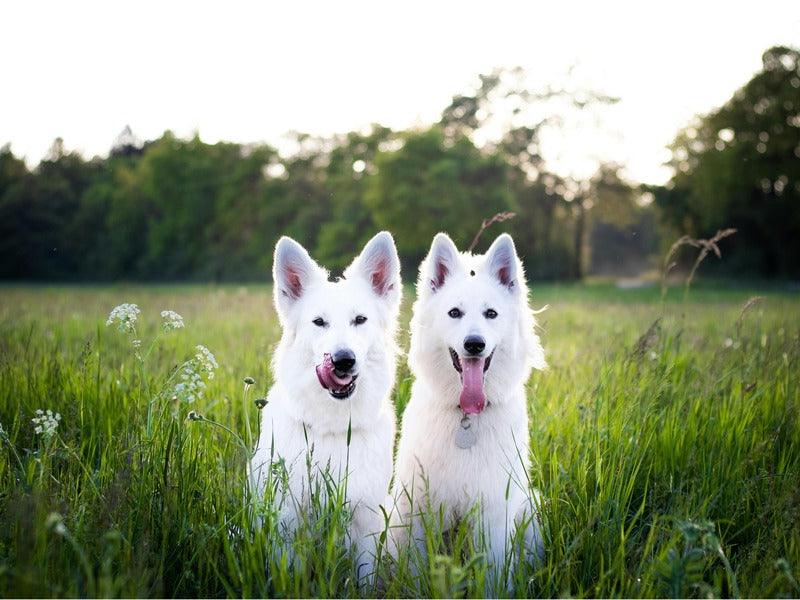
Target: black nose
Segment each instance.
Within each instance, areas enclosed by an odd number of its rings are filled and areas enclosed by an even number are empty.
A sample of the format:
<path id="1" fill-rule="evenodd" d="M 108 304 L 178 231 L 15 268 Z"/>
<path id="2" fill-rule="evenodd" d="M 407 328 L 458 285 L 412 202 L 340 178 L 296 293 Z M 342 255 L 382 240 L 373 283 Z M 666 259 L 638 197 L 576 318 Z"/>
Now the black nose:
<path id="1" fill-rule="evenodd" d="M 348 372 L 352 370 L 356 362 L 355 354 L 349 349 L 340 349 L 335 352 L 332 357 L 333 365 L 336 371 L 343 372 Z"/>
<path id="2" fill-rule="evenodd" d="M 468 336 L 464 342 L 464 347 L 467 352 L 471 355 L 477 355 L 484 351 L 485 346 L 485 342 L 483 338 L 479 336 Z"/>

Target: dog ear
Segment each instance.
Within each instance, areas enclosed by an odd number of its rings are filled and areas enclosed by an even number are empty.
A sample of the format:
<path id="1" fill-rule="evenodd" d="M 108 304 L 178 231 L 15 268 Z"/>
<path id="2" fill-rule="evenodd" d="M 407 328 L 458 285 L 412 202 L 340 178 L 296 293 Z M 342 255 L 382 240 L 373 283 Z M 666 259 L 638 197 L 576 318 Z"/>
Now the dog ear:
<path id="1" fill-rule="evenodd" d="M 434 238 L 428 255 L 422 264 L 420 276 L 420 285 L 424 285 L 426 289 L 436 292 L 442 287 L 448 278 L 455 274 L 456 270 L 460 268 L 459 253 L 451 238 L 446 233 L 438 233 Z"/>
<path id="2" fill-rule="evenodd" d="M 289 237 L 282 236 L 276 245 L 273 266 L 274 299 L 279 315 L 284 316 L 292 307 L 307 291 L 310 285 L 320 279 L 324 279 L 324 272 L 310 256 L 304 247 Z"/>
<path id="3" fill-rule="evenodd" d="M 519 262 L 512 237 L 505 233 L 499 236 L 493 243 L 486 254 L 486 268 L 490 275 L 494 277 L 499 283 L 510 291 L 515 291 L 519 286 L 519 269 L 518 264 Z"/>
<path id="4" fill-rule="evenodd" d="M 349 279 L 355 276 L 361 276 L 369 283 L 374 293 L 381 298 L 389 301 L 393 304 L 398 303 L 401 293 L 400 270 L 400 264 L 395 244 L 393 238 L 389 232 L 383 231 L 374 236 L 365 246 L 361 253 L 345 271 L 344 276 Z"/>

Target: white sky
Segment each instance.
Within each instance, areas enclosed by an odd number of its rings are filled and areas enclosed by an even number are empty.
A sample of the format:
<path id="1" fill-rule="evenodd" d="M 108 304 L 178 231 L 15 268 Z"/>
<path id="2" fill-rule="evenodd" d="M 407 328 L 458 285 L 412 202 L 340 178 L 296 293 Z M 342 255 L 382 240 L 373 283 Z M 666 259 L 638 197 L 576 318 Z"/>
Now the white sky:
<path id="1" fill-rule="evenodd" d="M 57 135 L 86 155 L 105 154 L 126 123 L 143 139 L 158 137 L 166 128 L 185 136 L 197 130 L 205 141 L 269 142 L 281 146 L 283 134 L 291 129 L 324 135 L 362 128 L 375 121 L 397 128 L 433 123 L 454 94 L 470 90 L 478 75 L 497 66 L 524 66 L 533 80 L 544 84 L 578 64 L 581 79 L 623 100 L 607 116 L 612 136 L 577 124 L 548 139 L 548 158 L 559 172 L 583 174 L 596 156 L 624 163 L 632 179 L 660 184 L 670 175 L 662 165 L 667 156 L 664 147 L 693 115 L 720 105 L 760 67 L 760 53 L 774 44 L 800 45 L 800 3 L 796 0 L 630 2 L 416 2 L 232 2 L 84 2 L 5 0 L 0 5 L 0 145 L 11 141 L 13 151 L 35 165 Z"/>

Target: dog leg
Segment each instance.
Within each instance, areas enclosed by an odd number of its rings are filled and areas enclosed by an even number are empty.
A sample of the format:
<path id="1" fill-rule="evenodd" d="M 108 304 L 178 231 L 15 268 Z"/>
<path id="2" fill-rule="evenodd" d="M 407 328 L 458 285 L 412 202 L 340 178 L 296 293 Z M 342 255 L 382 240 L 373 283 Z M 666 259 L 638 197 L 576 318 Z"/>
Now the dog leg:
<path id="1" fill-rule="evenodd" d="M 296 565 L 296 554 L 294 546 L 295 535 L 298 527 L 300 516 L 296 506 L 292 505 L 290 500 L 290 504 L 280 506 L 277 527 L 279 535 L 277 537 L 277 544 L 273 545 L 275 552 L 275 561 L 279 564 L 285 559 L 287 566 L 293 569 Z"/>
<path id="2" fill-rule="evenodd" d="M 388 542 L 388 549 L 396 570 L 401 570 L 405 567 L 420 587 L 417 588 L 417 595 L 421 595 L 420 573 L 428 571 L 428 558 L 424 524 L 421 516 L 412 505 L 407 494 L 403 493 L 400 498 L 397 498 L 392 513 Z M 399 564 L 402 558 L 407 561 L 404 566 Z"/>
<path id="3" fill-rule="evenodd" d="M 536 565 L 540 564 L 544 559 L 544 555 L 545 549 L 541 526 L 540 511 L 540 500 L 538 492 L 533 490 L 531 497 L 523 497 L 517 506 L 514 519 L 516 527 L 524 528 L 524 532 L 522 537 L 524 545 L 522 549 L 524 553 L 524 559 Z"/>
<path id="4" fill-rule="evenodd" d="M 375 510 L 359 505 L 354 508 L 349 531 L 351 543 L 355 553 L 355 560 L 357 576 L 359 585 L 364 586 L 374 582 L 377 569 L 377 545 L 382 528 L 382 522 L 379 514 Z"/>
<path id="5" fill-rule="evenodd" d="M 486 583 L 484 592 L 487 597 L 493 597 L 497 595 L 497 590 L 507 588 L 510 581 L 510 571 L 507 567 L 507 560 L 510 543 L 511 527 L 513 527 L 513 519 L 506 515 L 505 504 L 501 506 L 480 510 L 480 517 L 474 527 L 475 547 L 482 550 L 486 553 L 488 566 Z"/>

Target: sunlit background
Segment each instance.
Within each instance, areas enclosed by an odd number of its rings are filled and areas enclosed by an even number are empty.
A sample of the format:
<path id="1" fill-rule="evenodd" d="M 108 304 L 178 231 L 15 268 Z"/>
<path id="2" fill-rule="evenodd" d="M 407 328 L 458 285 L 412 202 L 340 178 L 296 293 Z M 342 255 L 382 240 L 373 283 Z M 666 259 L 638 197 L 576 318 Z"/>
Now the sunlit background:
<path id="1" fill-rule="evenodd" d="M 204 141 L 268 142 L 289 148 L 282 135 L 291 130 L 325 135 L 360 129 L 377 122 L 398 129 L 434 122 L 454 94 L 468 91 L 478 75 L 502 66 L 526 68 L 532 84 L 587 85 L 620 98 L 619 104 L 605 113 L 598 128 L 591 121 L 569 122 L 561 133 L 547 140 L 547 155 L 560 172 L 587 176 L 598 157 L 624 163 L 633 180 L 663 184 L 669 176 L 665 147 L 694 114 L 708 111 L 721 104 L 760 67 L 760 53 L 771 45 L 799 43 L 800 7 L 790 0 L 746 3 L 684 1 L 667 3 L 405 2 L 401 6 L 370 2 L 223 3 L 141 2 L 124 5 L 106 2 L 6 2 L 0 10 L 0 48 L 5 58 L 0 137 L 33 164 L 44 155 L 56 135 L 87 155 L 106 154 L 117 132 L 128 123 L 138 135 L 151 140 L 168 128 L 183 136 L 197 131 Z"/>
<path id="2" fill-rule="evenodd" d="M 709 2 L 633 3 L 501 2 L 408 2 L 398 5 L 369 2 L 308 3 L 60 2 L 5 2 L 0 9 L 0 51 L 4 57 L 0 101 L 0 144 L 32 169 L 53 149 L 53 139 L 62 138 L 58 151 L 79 153 L 84 159 L 107 157 L 114 143 L 156 141 L 167 129 L 180 139 L 269 145 L 284 159 L 297 155 L 303 145 L 295 132 L 329 140 L 351 131 L 368 136 L 374 123 L 398 132 L 423 131 L 438 123 L 455 96 L 475 96 L 482 76 L 504 69 L 503 82 L 475 115 L 480 124 L 463 132 L 483 152 L 493 152 L 505 133 L 519 127 L 535 127 L 536 170 L 525 173 L 571 202 L 606 165 L 637 191 L 637 202 L 645 204 L 653 200 L 652 186 L 668 185 L 677 165 L 669 147 L 696 116 L 715 111 L 762 68 L 762 53 L 771 47 L 800 43 L 800 4 L 788 0 L 753 3 Z M 330 250 L 316 236 L 335 236 L 319 216 L 319 232 L 300 228 L 312 248 L 321 246 L 322 256 L 333 260 L 349 246 Z M 713 235 L 715 225 L 681 227 L 682 217 L 672 215 L 673 234 Z M 253 272 L 190 268 L 186 276 L 242 277 Z M 550 97 L 540 101 L 517 102 L 503 98 L 510 88 Z M 576 276 L 593 269 L 587 251 L 576 250 L 588 264 L 576 270 L 553 269 L 552 276 Z M 154 269 L 125 269 L 98 277 L 154 277 Z M 376 171 L 367 159 L 353 163 L 355 176 Z M 286 176 L 286 162 L 267 165 L 266 176 Z M 369 231 L 391 225 L 385 218 L 369 220 Z M 178 267 L 162 276 L 181 277 Z M 514 207 L 519 207 L 520 195 L 512 190 Z M 487 202 L 485 213 L 498 203 Z"/>

